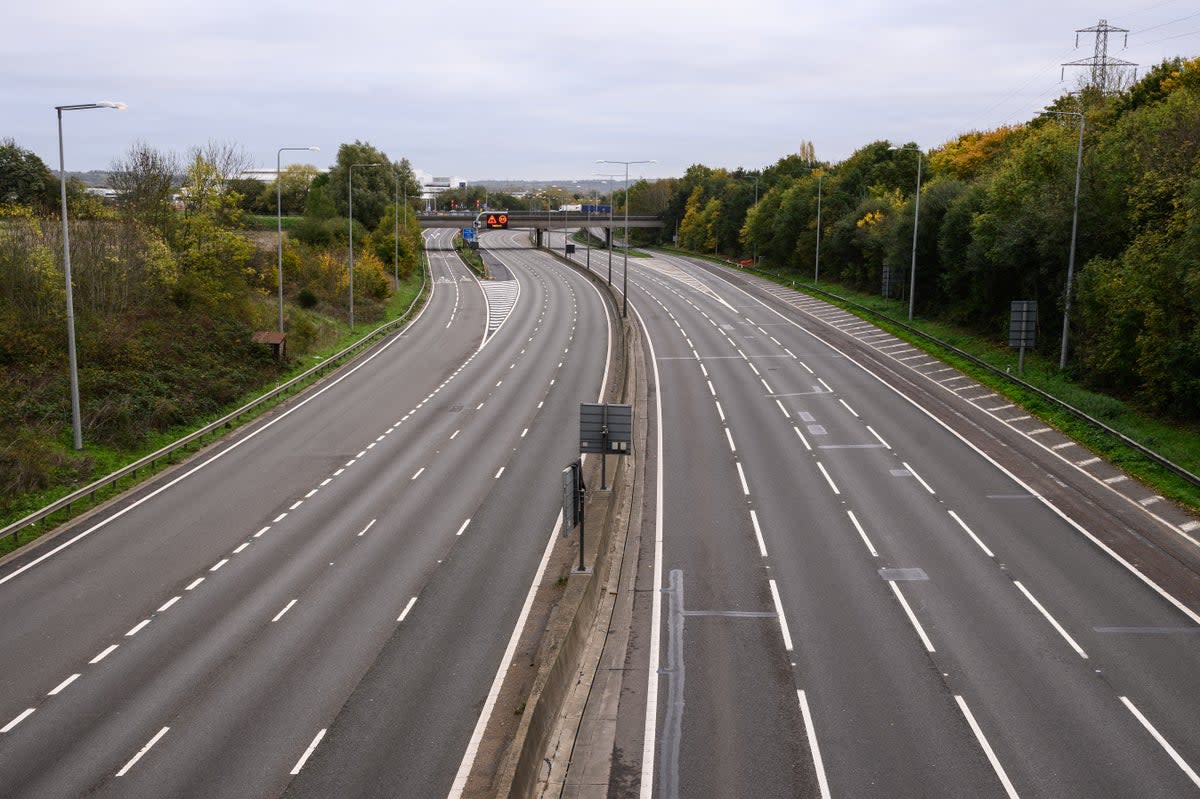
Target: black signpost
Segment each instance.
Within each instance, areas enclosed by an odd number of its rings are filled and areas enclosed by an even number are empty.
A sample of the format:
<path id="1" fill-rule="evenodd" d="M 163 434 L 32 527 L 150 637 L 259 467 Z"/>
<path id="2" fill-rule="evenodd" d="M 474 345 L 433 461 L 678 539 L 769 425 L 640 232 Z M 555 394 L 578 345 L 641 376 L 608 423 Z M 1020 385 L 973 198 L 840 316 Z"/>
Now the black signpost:
<path id="1" fill-rule="evenodd" d="M 585 522 L 584 504 L 586 487 L 583 480 L 581 460 L 577 459 L 562 471 L 563 502 L 563 524 L 562 533 L 565 538 L 578 525 L 580 533 L 579 558 L 578 572 L 586 571 L 584 562 Z"/>
<path id="2" fill-rule="evenodd" d="M 1032 348 L 1036 345 L 1037 301 L 1012 301 L 1010 315 L 1009 346 L 1013 348 L 1019 348 L 1019 373 L 1023 375 L 1024 356 L 1026 348 Z"/>
<path id="3" fill-rule="evenodd" d="M 607 490 L 606 461 L 609 454 L 624 455 L 629 453 L 632 439 L 632 406 L 626 404 L 580 403 L 580 453 L 596 453 L 602 455 L 602 483 L 601 490 Z"/>

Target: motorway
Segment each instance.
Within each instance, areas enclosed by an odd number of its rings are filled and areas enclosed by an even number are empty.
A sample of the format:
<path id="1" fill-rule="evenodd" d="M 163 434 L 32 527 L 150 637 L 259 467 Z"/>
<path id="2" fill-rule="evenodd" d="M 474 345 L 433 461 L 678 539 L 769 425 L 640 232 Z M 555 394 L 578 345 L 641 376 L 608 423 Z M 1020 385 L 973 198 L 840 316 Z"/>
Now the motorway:
<path id="1" fill-rule="evenodd" d="M 1164 566 L 1176 583 L 1157 588 L 1097 538 L 1129 525 L 1160 528 L 1156 520 L 1057 454 L 1072 447 L 998 397 L 898 339 L 838 309 L 786 289 L 674 255 L 630 259 L 630 305 L 644 325 L 661 414 L 650 468 L 658 474 L 644 521 L 632 634 L 621 698 L 609 796 L 707 797 L 886 796 L 1200 796 L 1200 616 L 1171 593 L 1196 596 L 1196 571 Z"/>
<path id="2" fill-rule="evenodd" d="M 470 761 L 469 748 L 506 649 L 553 536 L 560 500 L 559 471 L 574 457 L 578 402 L 597 400 L 609 356 L 609 314 L 589 281 L 541 254 L 500 252 L 511 271 L 484 291 L 449 249 L 450 230 L 427 234 L 434 292 L 419 318 L 298 398 L 0 566 L 0 793 L 7 797 L 447 796 Z"/>

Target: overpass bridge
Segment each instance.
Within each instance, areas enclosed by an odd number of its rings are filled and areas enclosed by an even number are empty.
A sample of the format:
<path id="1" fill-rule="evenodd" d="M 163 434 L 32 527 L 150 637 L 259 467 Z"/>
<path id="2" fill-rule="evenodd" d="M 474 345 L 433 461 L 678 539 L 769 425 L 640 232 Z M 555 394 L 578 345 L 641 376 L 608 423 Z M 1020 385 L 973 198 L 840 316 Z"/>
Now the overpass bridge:
<path id="1" fill-rule="evenodd" d="M 575 229 L 589 226 L 595 228 L 609 228 L 610 224 L 608 215 L 587 214 L 573 211 L 565 212 L 492 211 L 483 213 L 467 212 L 447 212 L 418 214 L 417 218 L 423 228 L 461 228 L 473 226 L 479 220 L 479 227 L 483 227 L 483 219 L 489 214 L 496 215 L 502 213 L 508 216 L 507 228 L 532 229 L 537 231 L 550 230 Z M 629 228 L 661 228 L 665 225 L 656 215 L 629 215 L 628 222 Z M 611 228 L 625 227 L 625 216 L 617 214 L 612 217 Z"/>

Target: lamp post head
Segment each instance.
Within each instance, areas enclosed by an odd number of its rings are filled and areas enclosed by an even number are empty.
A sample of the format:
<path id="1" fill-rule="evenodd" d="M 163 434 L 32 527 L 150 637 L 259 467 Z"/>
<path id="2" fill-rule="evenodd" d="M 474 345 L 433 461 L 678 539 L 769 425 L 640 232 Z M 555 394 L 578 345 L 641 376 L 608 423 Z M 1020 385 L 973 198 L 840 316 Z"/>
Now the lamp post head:
<path id="1" fill-rule="evenodd" d="M 95 104 L 96 106 L 102 108 L 109 108 L 123 111 L 128 109 L 127 103 L 114 101 L 101 101 Z"/>

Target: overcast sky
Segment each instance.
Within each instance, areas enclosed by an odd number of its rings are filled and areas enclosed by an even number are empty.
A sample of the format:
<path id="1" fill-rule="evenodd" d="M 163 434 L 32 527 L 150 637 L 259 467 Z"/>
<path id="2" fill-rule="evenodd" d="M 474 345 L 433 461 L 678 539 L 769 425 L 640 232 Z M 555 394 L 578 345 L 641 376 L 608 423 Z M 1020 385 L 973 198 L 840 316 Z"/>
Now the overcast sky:
<path id="1" fill-rule="evenodd" d="M 927 150 L 962 132 L 1026 120 L 1074 84 L 1081 70 L 1069 68 L 1061 83 L 1059 63 L 1093 56 L 1093 35 L 1074 33 L 1103 19 L 1132 33 L 1109 37 L 1109 55 L 1150 67 L 1166 57 L 1200 54 L 1200 12 L 1194 0 L 1113 0 L 1109 4 L 1071 0 L 913 0 L 889 3 L 854 0 L 612 0 L 554 5 L 515 0 L 306 2 L 223 0 L 166 3 L 161 0 L 27 0 L 7 4 L 0 72 L 0 138 L 11 137 L 58 169 L 54 106 L 107 99 L 128 102 L 128 111 L 71 111 L 66 119 L 67 170 L 105 169 L 137 140 L 180 153 L 211 139 L 239 143 L 259 166 L 274 166 L 277 147 L 315 144 L 322 152 L 296 159 L 328 167 L 340 143 L 362 139 L 426 172 L 469 179 L 577 179 L 620 169 L 593 164 L 596 159 L 657 159 L 657 164 L 632 167 L 631 176 L 678 176 L 691 164 L 755 168 L 770 164 L 811 139 L 820 159 L 838 161 L 871 140 L 915 141 Z"/>

